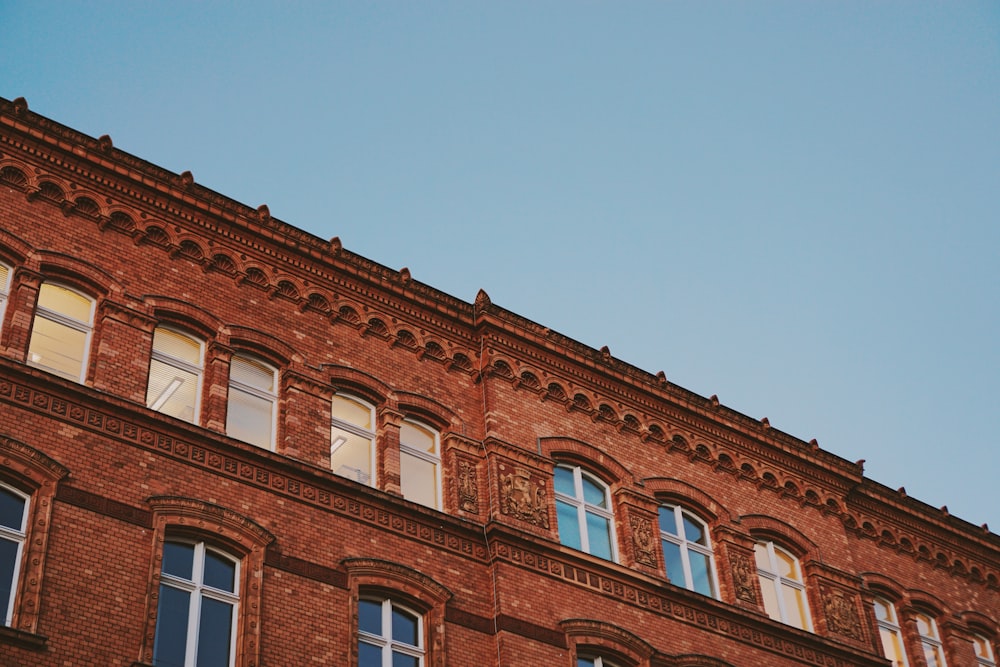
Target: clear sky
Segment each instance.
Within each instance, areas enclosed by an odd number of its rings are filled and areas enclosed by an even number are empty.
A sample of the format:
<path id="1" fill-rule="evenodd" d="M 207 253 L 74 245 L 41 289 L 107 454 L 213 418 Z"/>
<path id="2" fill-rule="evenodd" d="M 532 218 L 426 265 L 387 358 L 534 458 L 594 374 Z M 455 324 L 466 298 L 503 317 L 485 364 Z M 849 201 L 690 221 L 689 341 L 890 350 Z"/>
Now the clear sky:
<path id="1" fill-rule="evenodd" d="M 176 172 L 192 170 L 196 181 L 323 238 L 339 236 L 347 248 L 469 302 L 482 287 L 495 303 L 650 372 L 664 370 L 669 380 L 808 441 L 852 461 L 865 458 L 868 477 L 1000 532 L 1000 3 L 994 2 L 436 2 L 0 2 L 0 96 L 26 98 L 32 110 L 93 136 L 109 134 L 117 147 Z"/>

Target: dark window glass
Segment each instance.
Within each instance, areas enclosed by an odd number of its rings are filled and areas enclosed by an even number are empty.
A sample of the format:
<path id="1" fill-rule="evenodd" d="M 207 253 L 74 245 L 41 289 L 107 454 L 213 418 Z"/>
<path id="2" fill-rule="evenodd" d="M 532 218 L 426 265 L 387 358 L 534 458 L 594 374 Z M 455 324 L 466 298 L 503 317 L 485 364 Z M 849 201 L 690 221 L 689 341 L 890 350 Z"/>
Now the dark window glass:
<path id="1" fill-rule="evenodd" d="M 166 586 L 161 586 L 157 617 L 153 663 L 154 667 L 183 667 L 185 658 L 190 600 L 190 593 Z"/>
<path id="2" fill-rule="evenodd" d="M 234 592 L 235 573 L 236 569 L 235 565 L 232 561 L 210 551 L 206 550 L 205 557 L 204 584 L 211 587 L 229 592 Z"/>
<path id="3" fill-rule="evenodd" d="M 418 645 L 418 623 L 416 618 L 393 607 L 392 614 L 392 640 L 414 646 Z"/>
<path id="4" fill-rule="evenodd" d="M 361 642 L 359 645 L 359 667 L 381 667 L 381 651 L 379 647 Z"/>
<path id="5" fill-rule="evenodd" d="M 233 608 L 231 604 L 203 597 L 198 640 L 197 667 L 228 667 L 230 654 L 232 619 Z"/>
<path id="6" fill-rule="evenodd" d="M 392 667 L 418 667 L 419 663 L 419 658 L 395 652 L 392 655 Z"/>
<path id="7" fill-rule="evenodd" d="M 381 609 L 381 603 L 368 600 L 359 600 L 359 629 L 374 635 L 382 635 Z"/>
<path id="8" fill-rule="evenodd" d="M 194 545 L 181 543 L 169 542 L 164 543 L 162 572 L 188 580 L 192 580 L 193 570 Z"/>
<path id="9" fill-rule="evenodd" d="M 25 498 L 10 491 L 4 488 L 0 487 L 0 525 L 7 527 L 19 532 L 23 529 L 24 512 L 26 503 Z"/>
<path id="10" fill-rule="evenodd" d="M 0 539 L 0 625 L 4 624 L 5 616 L 9 607 L 10 601 L 13 596 L 14 576 L 19 543 L 4 539 Z"/>

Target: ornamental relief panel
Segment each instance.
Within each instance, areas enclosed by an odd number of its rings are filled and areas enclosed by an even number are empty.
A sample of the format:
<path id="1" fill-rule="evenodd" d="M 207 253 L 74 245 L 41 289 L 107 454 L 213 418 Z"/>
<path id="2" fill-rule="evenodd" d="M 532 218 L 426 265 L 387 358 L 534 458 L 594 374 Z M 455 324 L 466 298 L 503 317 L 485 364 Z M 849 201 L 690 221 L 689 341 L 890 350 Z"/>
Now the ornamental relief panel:
<path id="1" fill-rule="evenodd" d="M 513 465 L 501 462 L 498 466 L 499 474 L 500 509 L 502 514 L 513 517 L 544 529 L 549 529 L 549 521 L 545 480 L 531 474 L 528 468 Z"/>
<path id="2" fill-rule="evenodd" d="M 464 458 L 458 458 L 456 464 L 456 475 L 459 506 L 461 510 L 472 513 L 478 513 L 479 509 L 478 495 L 478 485 L 476 463 Z"/>
<path id="3" fill-rule="evenodd" d="M 858 610 L 857 597 L 840 590 L 821 585 L 820 590 L 828 632 L 838 634 L 859 641 L 864 641 L 865 637 L 860 614 Z"/>
<path id="4" fill-rule="evenodd" d="M 635 562 L 655 568 L 657 564 L 656 553 L 656 538 L 651 520 L 645 517 L 632 515 L 630 519 L 630 523 Z"/>
<path id="5" fill-rule="evenodd" d="M 758 603 L 755 586 L 755 579 L 756 573 L 754 565 L 746 555 L 736 553 L 731 555 L 730 559 L 735 593 L 737 599 L 756 606 Z"/>

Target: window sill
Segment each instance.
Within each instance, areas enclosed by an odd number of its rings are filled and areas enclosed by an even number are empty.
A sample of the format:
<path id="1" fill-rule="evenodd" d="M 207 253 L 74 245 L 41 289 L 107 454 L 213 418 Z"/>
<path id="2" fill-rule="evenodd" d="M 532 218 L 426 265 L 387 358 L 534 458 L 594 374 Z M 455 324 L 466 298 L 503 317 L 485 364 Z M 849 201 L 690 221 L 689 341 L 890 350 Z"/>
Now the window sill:
<path id="1" fill-rule="evenodd" d="M 0 626 L 0 644 L 9 644 L 36 651 L 41 651 L 45 649 L 47 645 L 48 638 L 44 636 L 6 626 Z"/>

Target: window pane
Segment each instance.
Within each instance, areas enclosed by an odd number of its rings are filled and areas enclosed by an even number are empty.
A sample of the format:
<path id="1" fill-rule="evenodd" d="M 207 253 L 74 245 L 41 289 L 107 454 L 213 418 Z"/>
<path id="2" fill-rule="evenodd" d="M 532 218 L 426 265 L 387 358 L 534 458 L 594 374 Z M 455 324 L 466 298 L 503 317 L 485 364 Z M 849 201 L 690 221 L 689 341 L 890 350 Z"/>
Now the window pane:
<path id="1" fill-rule="evenodd" d="M 9 274 L 9 268 L 1 264 L 0 265 L 0 293 L 6 291 Z"/>
<path id="2" fill-rule="evenodd" d="M 557 525 L 560 541 L 564 545 L 577 549 L 582 549 L 580 530 L 578 519 L 578 514 L 576 508 L 562 501 L 557 501 Z"/>
<path id="3" fill-rule="evenodd" d="M 184 334 L 168 329 L 158 328 L 154 330 L 153 347 L 154 351 L 170 356 L 196 366 L 201 366 L 201 346 L 198 341 Z"/>
<path id="4" fill-rule="evenodd" d="M 783 577 L 795 580 L 801 579 L 798 574 L 796 561 L 793 557 L 779 549 L 775 548 L 775 553 L 777 560 L 779 574 Z"/>
<path id="5" fill-rule="evenodd" d="M 927 645 L 925 643 L 924 648 L 924 653 L 927 663 L 927 667 L 944 667 L 944 661 L 940 647 Z"/>
<path id="6" fill-rule="evenodd" d="M 235 582 L 236 564 L 232 561 L 221 556 L 213 552 L 206 550 L 205 554 L 204 577 L 204 584 L 216 589 L 226 591 L 231 593 L 235 592 Z"/>
<path id="7" fill-rule="evenodd" d="M 892 612 L 892 607 L 886 602 L 877 598 L 874 603 L 874 609 L 877 620 L 881 620 L 895 622 L 894 616 Z"/>
<path id="8" fill-rule="evenodd" d="M 86 345 L 87 333 L 39 316 L 34 319 L 28 356 L 30 364 L 43 368 L 68 379 L 79 381 L 82 374 L 83 360 Z"/>
<path id="9" fill-rule="evenodd" d="M 611 561 L 612 558 L 612 548 L 610 536 L 610 523 L 608 519 L 591 513 L 586 513 L 588 541 L 589 543 L 589 553 Z"/>
<path id="10" fill-rule="evenodd" d="M 765 610 L 769 617 L 775 620 L 782 620 L 778 603 L 777 593 L 775 587 L 775 583 L 771 580 L 764 577 L 759 577 Z"/>
<path id="11" fill-rule="evenodd" d="M 198 645 L 196 667 L 229 667 L 233 608 L 231 604 L 203 597 L 198 638 Z"/>
<path id="12" fill-rule="evenodd" d="M 415 450 L 431 454 L 436 454 L 436 439 L 433 433 L 427 429 L 411 422 L 404 421 L 401 426 L 400 431 L 400 439 L 401 443 Z"/>
<path id="13" fill-rule="evenodd" d="M 903 649 L 898 634 L 885 628 L 879 628 L 883 648 L 886 658 L 890 660 L 894 667 L 901 667 L 905 664 L 902 658 L 903 654 Z"/>
<path id="14" fill-rule="evenodd" d="M 370 438 L 350 433 L 335 427 L 332 431 L 331 458 L 331 470 L 337 474 L 366 484 L 371 482 L 371 464 L 372 442 Z"/>
<path id="15" fill-rule="evenodd" d="M 701 554 L 695 553 L 689 550 L 688 554 L 692 576 L 692 590 L 708 596 L 714 596 L 714 592 L 710 572 L 710 560 L 708 556 Z"/>
<path id="16" fill-rule="evenodd" d="M 392 640 L 412 646 L 419 646 L 418 629 L 418 623 L 417 618 L 405 612 L 394 607 L 392 610 Z"/>
<path id="17" fill-rule="evenodd" d="M 19 543 L 6 539 L 0 538 L 0 625 L 6 625 L 6 616 L 13 596 L 14 578 L 14 573 L 17 562 Z"/>
<path id="18" fill-rule="evenodd" d="M 156 625 L 153 663 L 155 667 L 183 667 L 185 658 L 190 600 L 189 593 L 166 586 L 161 586 Z"/>
<path id="19" fill-rule="evenodd" d="M 392 667 L 418 667 L 419 663 L 419 658 L 412 656 L 396 652 L 392 652 Z"/>
<path id="20" fill-rule="evenodd" d="M 381 656 L 381 648 L 363 642 L 359 642 L 359 660 L 358 667 L 382 667 Z"/>
<path id="21" fill-rule="evenodd" d="M 764 543 L 756 543 L 754 547 L 756 565 L 757 569 L 769 572 L 773 572 L 773 568 L 770 562 L 767 548 Z"/>
<path id="22" fill-rule="evenodd" d="M 373 411 L 369 407 L 347 397 L 341 396 L 334 396 L 332 400 L 332 414 L 333 418 L 352 424 L 369 431 L 373 430 L 371 415 Z"/>
<path id="23" fill-rule="evenodd" d="M 359 629 L 370 634 L 382 636 L 382 603 L 363 599 L 359 601 L 359 608 L 358 612 L 359 620 Z"/>
<path id="24" fill-rule="evenodd" d="M 43 284 L 40 289 L 37 303 L 38 307 L 53 311 L 80 322 L 90 323 L 91 303 L 90 299 L 68 289 L 53 284 Z"/>
<path id="25" fill-rule="evenodd" d="M 230 385 L 226 431 L 229 436 L 263 448 L 270 448 L 272 444 L 272 427 L 273 401 L 256 396 Z"/>
<path id="26" fill-rule="evenodd" d="M 686 540 L 707 546 L 707 536 L 702 525 L 695 522 L 685 514 L 683 517 L 683 522 Z"/>
<path id="27" fill-rule="evenodd" d="M 163 551 L 162 572 L 169 574 L 188 580 L 193 580 L 193 568 L 194 546 L 190 544 L 171 542 L 165 542 Z"/>
<path id="28" fill-rule="evenodd" d="M 194 373 L 174 367 L 154 358 L 150 365 L 150 374 L 147 395 L 147 406 L 161 412 L 193 423 L 197 396 L 197 382 L 198 376 Z"/>
<path id="29" fill-rule="evenodd" d="M 23 532 L 24 528 L 24 512 L 26 501 L 24 497 L 18 495 L 7 489 L 0 487 L 0 525 L 4 526 L 18 532 Z"/>
<path id="30" fill-rule="evenodd" d="M 804 629 L 806 628 L 806 612 L 804 591 L 788 586 L 782 586 L 783 599 L 785 611 L 788 616 L 785 622 L 791 625 Z"/>
<path id="31" fill-rule="evenodd" d="M 404 451 L 400 452 L 401 488 L 404 498 L 432 508 L 437 508 L 436 469 L 435 464 L 416 457 Z"/>
<path id="32" fill-rule="evenodd" d="M 679 535 L 677 527 L 674 508 L 670 507 L 659 507 L 659 527 L 661 531 L 674 535 Z"/>
<path id="33" fill-rule="evenodd" d="M 684 576 L 681 551 L 679 546 L 671 542 L 664 540 L 662 544 L 668 579 L 675 585 L 684 587 L 686 584 Z"/>
<path id="34" fill-rule="evenodd" d="M 577 663 L 577 667 L 594 667 L 595 663 L 594 659 L 586 658 L 578 658 Z"/>
<path id="35" fill-rule="evenodd" d="M 257 389 L 270 393 L 274 392 L 275 384 L 275 371 L 270 367 L 255 360 L 239 356 L 234 356 L 231 361 L 230 374 L 231 381 L 238 382 Z"/>
<path id="36" fill-rule="evenodd" d="M 582 481 L 584 499 L 586 503 L 600 507 L 607 508 L 607 500 L 604 486 L 599 485 L 585 476 L 583 476 Z"/>
<path id="37" fill-rule="evenodd" d="M 572 469 L 561 467 L 555 467 L 554 485 L 556 492 L 575 498 L 576 494 L 574 483 L 574 477 Z"/>

